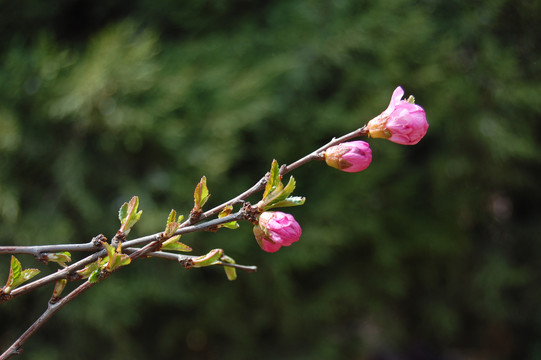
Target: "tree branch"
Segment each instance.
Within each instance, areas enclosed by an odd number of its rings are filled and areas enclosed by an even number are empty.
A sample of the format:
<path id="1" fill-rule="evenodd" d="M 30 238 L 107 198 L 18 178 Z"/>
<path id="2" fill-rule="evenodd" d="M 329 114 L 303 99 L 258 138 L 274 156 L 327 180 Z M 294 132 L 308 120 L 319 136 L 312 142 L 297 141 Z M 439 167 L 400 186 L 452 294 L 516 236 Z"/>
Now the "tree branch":
<path id="1" fill-rule="evenodd" d="M 33 246 L 10 246 L 0 247 L 0 254 L 30 254 L 41 260 L 44 254 L 65 251 L 94 251 L 94 253 L 71 265 L 54 273 L 15 289 L 8 294 L 4 294 L 2 301 L 6 301 L 17 296 L 60 279 L 74 280 L 80 277 L 76 271 L 106 255 L 107 251 L 101 248 L 101 240 L 96 237 L 91 242 L 82 244 L 68 244 Z M 228 201 L 205 212 L 196 218 L 191 217 L 179 226 L 173 235 L 180 235 L 193 232 L 217 229 L 218 226 L 232 221 L 250 220 L 248 209 L 254 208 L 244 200 L 256 193 L 263 191 L 268 180 L 268 173 L 247 190 Z M 183 264 L 187 263 L 196 256 L 177 254 L 159 251 L 161 244 L 169 238 L 162 232 L 122 242 L 123 251 L 133 260 L 143 256 L 149 256 L 173 260 Z M 6 359 L 21 352 L 21 347 L 25 342 L 29 338 L 61 308 L 98 282 L 86 281 L 56 303 L 49 302 L 47 310 L 0 356 L 0 360 Z M 366 136 L 368 132 L 365 126 L 338 138 L 334 138 L 323 146 L 289 165 L 281 165 L 280 174 L 282 176 L 313 160 L 320 160 L 324 151 L 330 147 L 359 136 Z M 245 204 L 237 213 L 204 222 L 202 221 L 219 213 L 228 205 Z M 257 267 L 228 263 L 218 260 L 217 265 L 232 267 L 249 272 L 257 271 Z M 122 239 L 118 232 L 111 242 Z M 102 276 L 108 277 L 111 273 L 102 271 Z M 144 244 L 142 248 L 136 247 Z"/>
<path id="2" fill-rule="evenodd" d="M 46 310 L 12 345 L 0 356 L 0 360 L 4 360 L 10 358 L 11 356 L 18 355 L 22 352 L 21 346 L 40 328 L 59 310 L 72 300 L 97 283 L 91 283 L 86 281 L 67 295 L 59 300 L 58 302 L 54 303 L 49 302 Z"/>

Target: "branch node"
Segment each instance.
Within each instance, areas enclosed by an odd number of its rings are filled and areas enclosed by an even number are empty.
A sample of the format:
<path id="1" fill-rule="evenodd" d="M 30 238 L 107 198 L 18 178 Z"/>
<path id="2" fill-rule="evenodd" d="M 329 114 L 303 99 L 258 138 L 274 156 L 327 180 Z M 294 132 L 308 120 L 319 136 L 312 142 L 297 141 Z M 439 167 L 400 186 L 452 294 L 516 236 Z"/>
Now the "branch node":
<path id="1" fill-rule="evenodd" d="M 126 239 L 126 232 L 119 230 L 116 234 L 111 241 L 111 245 L 115 247 L 116 248 L 120 242 L 121 243 L 124 242 Z M 106 238 L 105 241 L 107 240 Z"/>
<path id="2" fill-rule="evenodd" d="M 46 253 L 41 252 L 34 255 L 34 257 L 40 262 L 46 265 L 48 265 L 49 259 Z"/>
<path id="3" fill-rule="evenodd" d="M 198 209 L 199 210 L 193 209 L 190 211 L 189 220 L 191 224 L 192 224 L 197 222 L 200 218 L 202 214 L 202 210 Z"/>
<path id="4" fill-rule="evenodd" d="M 241 219 L 249 221 L 253 224 L 257 223 L 258 216 L 259 216 L 261 212 L 257 206 L 252 206 L 249 202 L 245 202 L 242 208 L 241 209 L 243 215 Z"/>
<path id="5" fill-rule="evenodd" d="M 105 242 L 107 241 L 107 238 L 102 234 L 98 234 L 98 235 L 92 238 L 90 242 L 95 246 L 97 247 L 101 247 L 101 243 L 102 241 Z"/>
<path id="6" fill-rule="evenodd" d="M 179 263 L 186 269 L 189 269 L 193 267 L 194 265 L 193 260 L 190 258 L 185 258 L 183 259 L 179 259 Z"/>
<path id="7" fill-rule="evenodd" d="M 2 290 L 4 289 L 0 289 L 0 303 L 3 303 L 8 301 L 12 299 L 13 297 L 10 293 L 6 293 Z"/>

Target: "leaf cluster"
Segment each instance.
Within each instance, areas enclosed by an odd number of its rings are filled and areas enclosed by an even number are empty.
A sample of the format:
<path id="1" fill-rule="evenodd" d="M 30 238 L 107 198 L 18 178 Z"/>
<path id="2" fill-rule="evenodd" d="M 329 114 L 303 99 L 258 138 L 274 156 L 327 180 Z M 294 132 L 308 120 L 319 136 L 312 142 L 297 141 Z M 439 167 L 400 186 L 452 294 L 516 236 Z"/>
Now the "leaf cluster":
<path id="1" fill-rule="evenodd" d="M 270 171 L 268 174 L 268 178 L 263 195 L 263 199 L 256 206 L 262 211 L 266 211 L 273 208 L 284 207 L 289 207 L 303 205 L 305 201 L 305 197 L 291 197 L 290 194 L 294 191 L 296 184 L 294 177 L 291 176 L 286 186 L 283 185 L 277 160 L 273 160 Z"/>

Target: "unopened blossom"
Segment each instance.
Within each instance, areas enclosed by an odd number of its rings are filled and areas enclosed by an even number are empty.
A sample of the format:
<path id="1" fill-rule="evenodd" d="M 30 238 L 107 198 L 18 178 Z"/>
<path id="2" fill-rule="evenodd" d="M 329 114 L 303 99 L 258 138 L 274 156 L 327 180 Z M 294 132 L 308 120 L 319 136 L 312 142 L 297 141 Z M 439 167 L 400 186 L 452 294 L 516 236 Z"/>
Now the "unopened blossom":
<path id="1" fill-rule="evenodd" d="M 352 141 L 350 142 L 345 142 L 327 149 L 324 154 L 326 163 L 330 166 L 342 171 L 349 172 L 358 172 L 366 169 L 370 165 L 372 158 L 372 152 L 367 142 L 363 141 Z"/>
<path id="2" fill-rule="evenodd" d="M 399 86 L 394 91 L 388 108 L 378 116 L 368 122 L 367 127 L 371 137 L 387 139 L 398 144 L 411 145 L 417 144 L 425 135 L 429 126 L 424 109 L 420 106 L 415 104 L 412 96 L 407 100 L 403 100 L 404 90 Z"/>
<path id="3" fill-rule="evenodd" d="M 288 246 L 299 240 L 302 230 L 300 226 L 296 221 L 292 215 L 277 211 L 270 211 L 268 212 L 264 212 L 260 215 L 258 225 L 254 226 L 253 231 L 256 239 L 261 248 L 265 251 L 270 252 L 276 252 L 283 246 Z"/>

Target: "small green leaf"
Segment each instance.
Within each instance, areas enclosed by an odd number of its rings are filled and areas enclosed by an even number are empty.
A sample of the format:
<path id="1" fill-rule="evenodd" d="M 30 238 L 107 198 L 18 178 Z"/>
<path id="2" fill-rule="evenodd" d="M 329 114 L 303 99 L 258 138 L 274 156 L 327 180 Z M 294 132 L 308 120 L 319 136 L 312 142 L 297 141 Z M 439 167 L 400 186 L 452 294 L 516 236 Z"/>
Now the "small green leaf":
<path id="1" fill-rule="evenodd" d="M 225 223 L 218 226 L 219 227 L 223 227 L 234 230 L 239 228 L 240 225 L 236 222 L 238 221 L 234 221 L 226 223 Z"/>
<path id="2" fill-rule="evenodd" d="M 87 265 L 82 269 L 77 271 L 78 276 L 79 275 L 84 279 L 89 278 L 93 273 L 97 271 L 99 275 L 99 273 L 101 269 L 100 263 L 103 259 L 99 259 Z"/>
<path id="3" fill-rule="evenodd" d="M 109 258 L 113 256 L 114 256 L 115 252 L 115 248 L 111 244 L 102 241 L 102 246 L 106 249 Z"/>
<path id="4" fill-rule="evenodd" d="M 47 261 L 57 262 L 55 263 L 57 263 L 63 267 L 66 267 L 66 262 L 70 262 L 71 260 L 71 255 L 69 252 L 65 251 L 64 252 L 50 253 L 45 254 Z"/>
<path id="5" fill-rule="evenodd" d="M 193 267 L 200 268 L 198 267 L 203 267 L 213 265 L 215 265 L 223 254 L 223 250 L 221 249 L 214 249 L 205 255 L 192 259 L 193 263 Z"/>
<path id="6" fill-rule="evenodd" d="M 287 184 L 281 193 L 281 197 L 282 196 L 285 198 L 287 198 L 294 190 L 296 186 L 296 182 L 293 176 L 291 176 Z"/>
<path id="7" fill-rule="evenodd" d="M 224 266 L 224 268 L 226 275 L 228 279 L 228 280 L 232 281 L 236 280 L 237 277 L 236 270 L 234 267 L 228 266 Z"/>
<path id="8" fill-rule="evenodd" d="M 125 222 L 128 215 L 128 204 L 126 201 L 121 207 L 119 210 L 119 219 L 122 226 Z"/>
<path id="9" fill-rule="evenodd" d="M 61 279 L 56 281 L 55 285 L 53 290 L 52 299 L 56 299 L 59 298 L 65 287 L 67 283 L 67 279 Z"/>
<path id="10" fill-rule="evenodd" d="M 9 277 L 11 280 L 11 284 L 18 280 L 21 275 L 22 269 L 22 267 L 20 262 L 17 258 L 12 255 L 11 262 L 10 272 Z"/>
<path id="11" fill-rule="evenodd" d="M 206 178 L 207 177 L 203 176 L 197 186 L 194 192 L 194 210 L 195 212 L 200 211 L 207 201 L 210 196 L 210 194 L 207 187 Z"/>
<path id="12" fill-rule="evenodd" d="M 175 235 L 177 236 L 172 237 L 164 242 L 163 242 L 161 250 L 170 250 L 175 251 L 188 252 L 192 251 L 192 248 L 187 245 L 177 240 L 180 238 L 180 235 Z"/>
<path id="13" fill-rule="evenodd" d="M 267 195 L 276 190 L 278 187 L 283 186 L 281 182 L 281 178 L 279 174 L 279 168 L 277 160 L 273 160 L 270 171 L 268 180 L 265 189 L 263 196 L 263 200 L 264 199 L 268 196 Z"/>
<path id="14" fill-rule="evenodd" d="M 127 265 L 131 263 L 131 258 L 126 254 L 118 254 L 114 259 L 114 261 L 111 267 L 111 270 L 113 270 L 123 266 Z"/>
<path id="15" fill-rule="evenodd" d="M 233 209 L 233 205 L 226 205 L 223 210 L 219 213 L 218 218 L 221 218 L 230 215 Z M 220 228 L 220 227 L 224 227 L 230 229 L 236 229 L 240 226 L 239 225 L 236 221 L 233 221 L 226 223 L 217 226 Z"/>
<path id="16" fill-rule="evenodd" d="M 258 203 L 258 207 L 263 211 L 266 211 L 273 208 L 278 207 L 298 206 L 303 204 L 306 198 L 300 197 L 288 197 L 294 191 L 296 184 L 294 177 L 290 177 L 290 179 L 286 187 L 278 187 L 273 191 L 271 192 Z"/>
<path id="17" fill-rule="evenodd" d="M 262 199 L 257 205 L 260 211 L 266 211 L 275 207 L 283 207 L 303 205 L 305 199 L 301 197 L 290 197 L 290 194 L 294 191 L 296 184 L 294 177 L 290 177 L 288 183 L 285 187 L 281 181 L 278 164 L 275 159 L 273 160 L 269 176 Z"/>
<path id="18" fill-rule="evenodd" d="M 273 209 L 275 207 L 286 207 L 299 206 L 304 204 L 306 199 L 304 198 L 306 197 L 300 197 L 297 196 L 293 197 L 289 197 L 272 205 Z"/>
<path id="19" fill-rule="evenodd" d="M 99 278 L 100 270 L 96 270 L 92 272 L 88 278 L 88 280 L 90 283 L 94 283 L 98 282 Z"/>
<path id="20" fill-rule="evenodd" d="M 219 214 L 218 217 L 221 218 L 230 215 L 232 213 L 233 207 L 232 205 L 226 205 Z"/>
<path id="21" fill-rule="evenodd" d="M 37 269 L 26 269 L 21 272 L 21 276 L 22 277 L 18 278 L 22 280 L 17 284 L 17 286 L 26 281 L 29 280 L 41 272 Z"/>
<path id="22" fill-rule="evenodd" d="M 7 284 L 1 289 L 5 293 L 10 293 L 11 291 L 41 272 L 37 269 L 27 269 L 23 270 L 20 262 L 17 258 L 12 255 L 11 260 L 10 271 L 8 277 Z"/>
<path id="23" fill-rule="evenodd" d="M 128 235 L 132 228 L 139 220 L 142 214 L 142 210 L 138 212 L 139 198 L 135 195 L 129 202 L 123 204 L 119 211 L 119 218 L 121 225 L 119 232 L 123 233 L 124 235 Z"/>
<path id="24" fill-rule="evenodd" d="M 168 217 L 165 230 L 164 233 L 164 238 L 168 238 L 172 236 L 179 227 L 184 217 L 181 214 L 176 220 L 176 210 L 172 209 Z"/>
<path id="25" fill-rule="evenodd" d="M 102 242 L 102 244 L 106 250 L 108 254 L 108 260 L 106 266 L 107 270 L 111 272 L 120 267 L 127 265 L 131 263 L 131 258 L 126 254 L 122 253 L 121 247 L 121 243 L 119 243 L 117 249 L 116 249 L 111 245 L 106 242 Z"/>
<path id="26" fill-rule="evenodd" d="M 224 270 L 229 281 L 230 280 L 231 281 L 236 280 L 237 276 L 235 268 L 230 266 L 224 265 Z M 226 255 L 221 256 L 221 261 L 225 263 L 234 264 L 236 263 L 235 260 L 230 257 Z"/>
<path id="27" fill-rule="evenodd" d="M 283 200 L 289 196 L 295 187 L 295 180 L 291 176 L 287 186 L 284 189 L 283 184 L 281 184 L 268 194 L 266 198 L 265 196 L 262 201 L 264 202 L 263 210 L 266 210 L 272 208 L 274 204 Z"/>
<path id="28" fill-rule="evenodd" d="M 174 222 L 175 222 L 176 218 L 176 210 L 172 209 L 169 215 L 167 220 L 167 224 Z"/>

